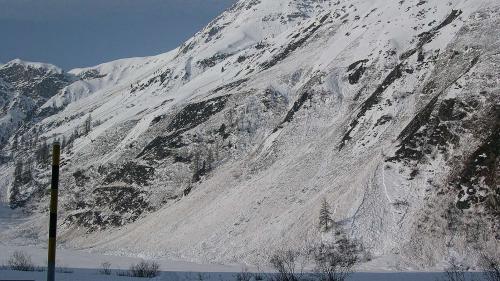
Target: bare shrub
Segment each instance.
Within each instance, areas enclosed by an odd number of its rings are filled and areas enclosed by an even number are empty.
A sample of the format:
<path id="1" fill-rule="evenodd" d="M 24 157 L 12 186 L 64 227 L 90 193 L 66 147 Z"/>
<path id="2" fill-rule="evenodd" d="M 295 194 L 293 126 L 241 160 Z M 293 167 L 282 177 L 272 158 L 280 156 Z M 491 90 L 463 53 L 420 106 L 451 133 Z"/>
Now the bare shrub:
<path id="1" fill-rule="evenodd" d="M 259 272 L 254 274 L 254 279 L 257 281 L 258 281 L 264 280 L 264 275 L 261 273 Z"/>
<path id="2" fill-rule="evenodd" d="M 55 272 L 60 273 L 73 273 L 74 271 L 74 270 L 67 267 L 56 267 L 55 270 Z"/>
<path id="3" fill-rule="evenodd" d="M 490 281 L 500 281 L 500 257 L 495 257 L 491 255 L 483 254 L 481 257 L 480 265 L 484 272 L 484 274 L 485 280 Z"/>
<path id="4" fill-rule="evenodd" d="M 316 246 L 313 250 L 313 254 L 315 265 L 315 272 L 321 281 L 341 281 L 346 280 L 348 276 L 352 273 L 353 268 L 359 260 L 358 256 L 359 248 L 357 244 L 345 238 L 343 238 L 335 242 L 327 243 L 322 243 Z"/>
<path id="5" fill-rule="evenodd" d="M 124 270 L 120 270 L 116 272 L 116 275 L 122 277 L 122 276 L 125 277 L 131 277 L 131 273 L 128 271 Z"/>
<path id="6" fill-rule="evenodd" d="M 133 264 L 130 266 L 129 273 L 131 277 L 142 277 L 151 278 L 155 277 L 159 275 L 159 265 L 157 262 L 153 261 L 145 261 L 143 260 L 136 264 Z"/>
<path id="7" fill-rule="evenodd" d="M 465 272 L 467 269 L 463 266 L 459 264 L 455 258 L 451 258 L 449 268 L 448 266 L 445 270 L 445 280 L 448 281 L 465 281 L 467 280 Z"/>
<path id="8" fill-rule="evenodd" d="M 277 275 L 273 279 L 276 281 L 299 281 L 302 274 L 302 268 L 299 269 L 300 252 L 295 250 L 288 249 L 286 250 L 278 250 L 272 254 L 269 260 L 270 265 L 277 271 Z"/>
<path id="9" fill-rule="evenodd" d="M 250 281 L 252 279 L 253 275 L 252 273 L 248 272 L 248 269 L 245 265 L 242 269 L 242 271 L 236 275 L 236 280 L 239 281 Z"/>
<path id="10" fill-rule="evenodd" d="M 8 267 L 12 270 L 21 271 L 34 271 L 35 267 L 32 262 L 31 257 L 26 253 L 22 251 L 15 251 L 10 257 L 7 262 Z"/>
<path id="11" fill-rule="evenodd" d="M 111 263 L 109 262 L 104 262 L 101 264 L 101 268 L 99 269 L 99 273 L 105 275 L 110 275 L 111 273 Z"/>

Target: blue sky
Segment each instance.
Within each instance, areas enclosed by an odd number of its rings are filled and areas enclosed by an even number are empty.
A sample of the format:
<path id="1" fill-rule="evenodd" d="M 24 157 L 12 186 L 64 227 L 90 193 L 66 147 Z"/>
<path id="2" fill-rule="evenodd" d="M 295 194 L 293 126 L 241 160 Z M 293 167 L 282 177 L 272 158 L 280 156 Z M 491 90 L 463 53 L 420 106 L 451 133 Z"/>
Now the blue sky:
<path id="1" fill-rule="evenodd" d="M 4 63 L 15 58 L 33 61 L 49 62 L 68 70 L 77 67 L 90 66 L 116 59 L 128 57 L 153 55 L 165 52 L 174 48 L 193 35 L 223 11 L 233 4 L 236 0 L 0 0 L 0 62 Z"/>

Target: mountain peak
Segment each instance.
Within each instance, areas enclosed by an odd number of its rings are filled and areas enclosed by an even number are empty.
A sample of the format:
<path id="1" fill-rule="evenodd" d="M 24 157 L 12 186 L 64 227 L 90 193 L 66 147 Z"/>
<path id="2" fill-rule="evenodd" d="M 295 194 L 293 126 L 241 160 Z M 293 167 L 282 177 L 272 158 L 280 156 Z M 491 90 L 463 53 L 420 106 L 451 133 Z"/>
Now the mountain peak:
<path id="1" fill-rule="evenodd" d="M 17 58 L 15 59 L 10 61 L 5 64 L 4 65 L 0 64 L 0 67 L 5 67 L 17 65 L 20 65 L 26 68 L 32 68 L 45 70 L 48 72 L 60 74 L 64 73 L 62 69 L 52 64 L 39 62 L 33 62 L 27 61 Z"/>

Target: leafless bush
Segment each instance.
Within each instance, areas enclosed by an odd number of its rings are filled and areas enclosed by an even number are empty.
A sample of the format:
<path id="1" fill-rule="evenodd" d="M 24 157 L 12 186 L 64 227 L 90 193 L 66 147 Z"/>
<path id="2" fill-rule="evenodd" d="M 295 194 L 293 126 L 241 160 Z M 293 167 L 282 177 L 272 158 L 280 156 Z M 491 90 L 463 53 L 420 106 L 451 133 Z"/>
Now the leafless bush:
<path id="1" fill-rule="evenodd" d="M 450 263 L 449 267 L 445 269 L 445 280 L 448 281 L 465 281 L 467 280 L 465 272 L 467 269 L 463 266 L 459 264 L 455 258 L 450 259 Z"/>
<path id="2" fill-rule="evenodd" d="M 23 271 L 34 271 L 35 267 L 32 262 L 31 257 L 26 253 L 22 251 L 15 251 L 10 257 L 7 262 L 8 267 L 12 270 Z"/>
<path id="3" fill-rule="evenodd" d="M 276 276 L 273 277 L 274 281 L 299 281 L 302 274 L 302 268 L 299 268 L 300 261 L 300 252 L 295 250 L 287 249 L 289 250 L 278 250 L 272 254 L 269 260 L 270 265 L 278 272 Z"/>
<path id="4" fill-rule="evenodd" d="M 500 260 L 499 256 L 495 257 L 491 255 L 483 254 L 481 258 L 480 265 L 484 272 L 484 276 L 487 281 L 500 281 Z"/>
<path id="5" fill-rule="evenodd" d="M 157 262 L 153 261 L 145 261 L 143 260 L 136 264 L 132 264 L 129 270 L 129 276 L 134 277 L 142 277 L 151 278 L 155 277 L 159 275 L 159 265 Z"/>
<path id="6" fill-rule="evenodd" d="M 257 281 L 258 281 L 264 280 L 264 275 L 261 273 L 259 272 L 254 274 L 254 279 Z"/>
<path id="7" fill-rule="evenodd" d="M 359 260 L 358 256 L 359 248 L 357 244 L 345 238 L 343 238 L 335 242 L 329 243 L 322 243 L 316 246 L 313 250 L 313 254 L 315 265 L 315 272 L 321 281 L 344 281 L 352 272 L 353 268 Z"/>
<path id="8" fill-rule="evenodd" d="M 73 269 L 66 267 L 56 267 L 55 270 L 55 272 L 60 273 L 73 273 L 74 271 Z"/>
<path id="9" fill-rule="evenodd" d="M 100 274 L 106 275 L 110 275 L 111 273 L 111 263 L 109 262 L 103 262 L 101 265 L 101 267 L 99 271 Z"/>
<path id="10" fill-rule="evenodd" d="M 243 267 L 241 272 L 236 275 L 236 280 L 239 281 L 250 281 L 252 279 L 253 275 L 252 273 L 248 272 L 248 268 L 246 267 L 247 266 Z"/>

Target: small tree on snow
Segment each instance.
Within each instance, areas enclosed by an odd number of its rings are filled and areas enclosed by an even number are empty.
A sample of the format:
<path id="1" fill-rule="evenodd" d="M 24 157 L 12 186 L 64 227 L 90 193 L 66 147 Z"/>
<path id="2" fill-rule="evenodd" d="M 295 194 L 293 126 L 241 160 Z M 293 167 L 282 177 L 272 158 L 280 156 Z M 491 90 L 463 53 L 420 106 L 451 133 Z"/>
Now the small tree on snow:
<path id="1" fill-rule="evenodd" d="M 319 218 L 319 225 L 321 230 L 323 231 L 327 231 L 332 227 L 333 221 L 331 217 L 331 214 L 330 207 L 325 197 L 323 200 L 321 206 Z"/>
<path id="2" fill-rule="evenodd" d="M 90 113 L 85 121 L 84 126 L 84 134 L 86 135 L 91 132 L 92 126 L 92 118 Z"/>

